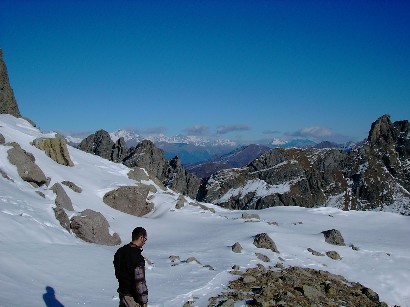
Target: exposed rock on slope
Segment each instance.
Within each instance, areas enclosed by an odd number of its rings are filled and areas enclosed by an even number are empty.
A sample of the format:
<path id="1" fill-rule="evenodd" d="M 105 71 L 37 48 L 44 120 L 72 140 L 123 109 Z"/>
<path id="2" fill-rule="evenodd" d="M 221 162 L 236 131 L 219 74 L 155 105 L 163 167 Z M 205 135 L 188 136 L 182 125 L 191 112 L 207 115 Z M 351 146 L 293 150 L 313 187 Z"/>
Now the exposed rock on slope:
<path id="1" fill-rule="evenodd" d="M 120 162 L 127 154 L 127 148 L 126 150 L 124 139 L 120 138 L 116 143 L 113 142 L 108 132 L 101 129 L 94 134 L 90 135 L 81 142 L 78 147 L 79 149 L 99 156 L 106 159 L 116 162 Z"/>
<path id="2" fill-rule="evenodd" d="M 113 208 L 126 213 L 137 216 L 142 216 L 152 211 L 154 206 L 146 201 L 151 188 L 155 188 L 152 186 L 148 186 L 139 184 L 141 185 L 135 186 L 124 186 L 112 191 L 111 191 L 104 195 L 103 200 L 106 204 Z"/>
<path id="3" fill-rule="evenodd" d="M 406 215 L 410 214 L 410 140 L 409 136 L 410 126 L 408 121 L 402 121 L 391 123 L 388 115 L 384 115 L 372 124 L 368 140 L 350 151 L 345 151 L 337 149 L 273 149 L 267 152 L 243 168 L 225 170 L 215 173 L 202 185 L 198 200 L 202 200 L 214 203 L 227 208 L 238 209 L 260 209 L 280 205 L 294 205 L 308 207 L 330 205 L 345 209 L 370 210 L 374 209 L 395 211 Z"/>
<path id="4" fill-rule="evenodd" d="M 33 141 L 33 145 L 37 148 L 44 151 L 46 154 L 48 156 L 59 164 L 67 166 L 75 166 L 71 160 L 67 147 L 66 141 L 58 136 L 54 138 L 38 138 Z"/>
<path id="5" fill-rule="evenodd" d="M 7 151 L 9 160 L 11 164 L 16 165 L 18 173 L 23 180 L 28 182 L 35 186 L 40 186 L 47 183 L 48 181 L 45 175 L 38 165 L 35 162 L 34 156 L 30 153 L 21 148 L 21 146 L 17 143 L 14 142 L 9 144 L 14 147 Z"/>
<path id="6" fill-rule="evenodd" d="M 5 63 L 3 59 L 3 54 L 0 48 L 0 114 L 10 114 L 16 117 L 21 117 L 21 115 L 12 89 L 10 85 L 7 70 Z"/>
<path id="7" fill-rule="evenodd" d="M 110 235 L 109 230 L 109 225 L 107 221 L 104 216 L 100 213 L 89 209 L 86 209 L 77 216 L 72 217 L 70 227 L 73 232 L 81 239 L 87 242 L 105 245 L 117 245 L 121 243 L 121 239 L 117 233 Z"/>

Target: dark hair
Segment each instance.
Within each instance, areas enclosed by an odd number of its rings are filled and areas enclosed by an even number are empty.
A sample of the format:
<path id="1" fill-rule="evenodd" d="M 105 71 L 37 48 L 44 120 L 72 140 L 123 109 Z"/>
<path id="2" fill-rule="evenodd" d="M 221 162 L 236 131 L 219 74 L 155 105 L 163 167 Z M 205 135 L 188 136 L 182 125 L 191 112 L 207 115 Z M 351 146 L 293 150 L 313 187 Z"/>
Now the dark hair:
<path id="1" fill-rule="evenodd" d="M 137 239 L 141 236 L 142 236 L 146 237 L 147 235 L 147 234 L 146 230 L 142 227 L 136 227 L 132 232 L 132 241 L 136 240 Z"/>

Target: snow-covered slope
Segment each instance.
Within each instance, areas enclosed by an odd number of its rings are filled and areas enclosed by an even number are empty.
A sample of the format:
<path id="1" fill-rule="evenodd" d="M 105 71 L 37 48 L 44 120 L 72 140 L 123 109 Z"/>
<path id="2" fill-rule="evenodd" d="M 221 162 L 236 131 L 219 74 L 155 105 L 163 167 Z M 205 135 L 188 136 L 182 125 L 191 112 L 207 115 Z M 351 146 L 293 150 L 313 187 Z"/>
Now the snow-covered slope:
<path id="1" fill-rule="evenodd" d="M 230 211 L 208 204 L 203 204 L 216 212 L 188 204 L 188 198 L 184 208 L 174 209 L 179 195 L 170 191 L 159 190 L 152 195 L 155 211 L 141 218 L 116 211 L 103 203 L 102 198 L 105 193 L 119 186 L 135 184 L 127 176 L 128 168 L 69 147 L 69 152 L 75 166 L 67 167 L 57 164 L 29 143 L 37 137 L 52 137 L 53 134 L 43 134 L 24 120 L 7 115 L 0 115 L 0 132 L 8 142 L 17 142 L 27 151 L 34 155 L 39 166 L 51 180 L 50 186 L 64 180 L 72 181 L 83 189 L 82 194 L 65 189 L 71 199 L 76 213 L 88 208 L 102 213 L 110 223 L 110 232 L 118 232 L 124 244 L 129 241 L 132 229 L 137 226 L 145 227 L 148 232 L 148 240 L 143 253 L 150 262 L 147 272 L 150 306 L 181 306 L 187 301 L 194 298 L 197 306 L 207 306 L 209 297 L 223 291 L 226 283 L 235 276 L 228 273 L 233 265 L 239 265 L 242 270 L 260 263 L 273 266 L 282 258 L 284 266 L 300 266 L 325 270 L 345 276 L 349 281 L 357 281 L 374 290 L 390 305 L 410 306 L 410 218 L 393 213 L 342 211 L 332 208 L 309 209 L 296 207 L 277 207 L 250 213 L 258 213 L 261 219 L 250 222 L 241 218 L 243 211 Z M 118 306 L 117 285 L 113 272 L 112 257 L 117 247 L 101 246 L 83 242 L 62 228 L 53 215 L 54 195 L 48 188 L 34 188 L 19 177 L 16 168 L 7 160 L 7 151 L 11 146 L 0 145 L 0 168 L 10 179 L 0 177 L 0 306 L 42 306 L 55 290 L 55 299 L 65 306 Z M 277 245 L 280 254 L 256 248 L 252 243 L 255 234 L 267 232 Z M 321 232 L 333 228 L 341 231 L 347 246 L 335 246 L 325 243 Z M 307 251 L 308 247 L 321 252 L 335 250 L 342 256 L 342 260 L 336 261 L 326 257 L 316 257 Z M 238 241 L 243 248 L 242 254 L 232 253 L 231 246 Z M 271 259 L 271 263 L 264 263 L 256 257 L 255 252 L 261 252 Z M 201 264 L 183 262 L 191 256 L 198 258 Z M 168 259 L 170 255 L 180 256 L 181 262 L 173 263 Z M 358 252 L 351 249 L 349 244 L 359 247 Z M 38 195 L 36 190 L 45 194 L 45 199 Z"/>

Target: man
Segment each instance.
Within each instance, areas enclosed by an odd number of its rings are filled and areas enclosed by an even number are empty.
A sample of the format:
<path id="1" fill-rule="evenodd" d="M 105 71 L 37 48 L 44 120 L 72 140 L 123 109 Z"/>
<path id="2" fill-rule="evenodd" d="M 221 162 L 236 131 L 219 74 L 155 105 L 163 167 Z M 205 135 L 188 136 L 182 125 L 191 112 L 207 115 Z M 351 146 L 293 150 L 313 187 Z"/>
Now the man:
<path id="1" fill-rule="evenodd" d="M 148 300 L 148 291 L 145 278 L 145 262 L 144 258 L 141 254 L 143 246 L 147 240 L 147 233 L 145 229 L 141 227 L 136 227 L 132 233 L 132 241 L 118 249 L 114 256 L 114 262 L 115 274 L 119 284 L 118 292 L 120 299 L 119 307 L 146 307 Z"/>

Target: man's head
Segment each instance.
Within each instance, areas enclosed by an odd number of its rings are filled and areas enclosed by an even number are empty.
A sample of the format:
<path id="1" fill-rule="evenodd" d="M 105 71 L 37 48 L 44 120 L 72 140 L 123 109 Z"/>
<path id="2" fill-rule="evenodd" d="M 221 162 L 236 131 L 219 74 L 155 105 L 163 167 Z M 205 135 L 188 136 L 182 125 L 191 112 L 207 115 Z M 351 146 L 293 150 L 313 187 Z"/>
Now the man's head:
<path id="1" fill-rule="evenodd" d="M 133 230 L 132 235 L 132 240 L 133 244 L 138 245 L 136 246 L 142 247 L 145 243 L 147 239 L 147 233 L 145 229 L 141 227 L 137 227 Z"/>

